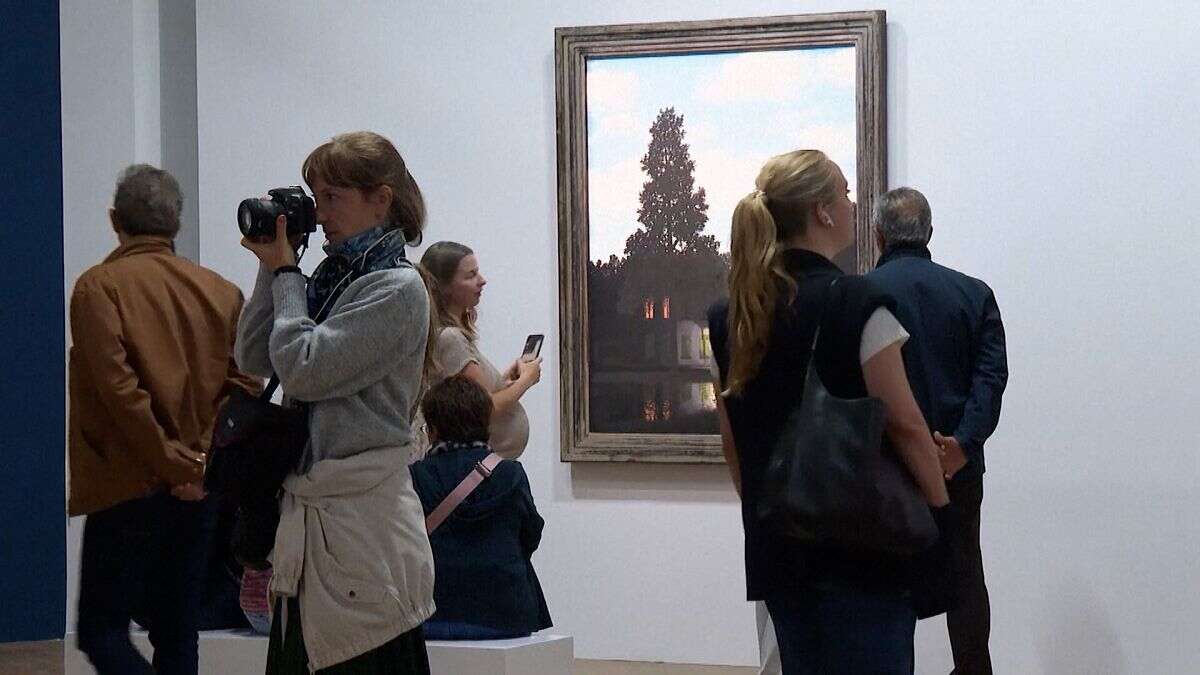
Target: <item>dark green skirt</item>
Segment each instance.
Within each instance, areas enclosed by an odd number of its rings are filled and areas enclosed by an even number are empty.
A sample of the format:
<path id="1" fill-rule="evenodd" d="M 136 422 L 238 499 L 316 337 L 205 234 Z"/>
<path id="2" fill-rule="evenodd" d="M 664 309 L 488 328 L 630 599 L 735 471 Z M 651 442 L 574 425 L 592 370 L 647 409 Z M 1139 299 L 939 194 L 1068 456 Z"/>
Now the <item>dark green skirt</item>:
<path id="1" fill-rule="evenodd" d="M 325 675 L 430 675 L 429 667 L 422 629 L 418 626 L 375 649 L 346 661 L 315 672 Z M 269 639 L 268 657 L 266 671 L 267 675 L 310 675 L 308 660 L 303 639 L 301 617 L 297 598 L 288 598 L 288 617 L 286 634 L 281 634 L 282 598 L 277 602 Z"/>

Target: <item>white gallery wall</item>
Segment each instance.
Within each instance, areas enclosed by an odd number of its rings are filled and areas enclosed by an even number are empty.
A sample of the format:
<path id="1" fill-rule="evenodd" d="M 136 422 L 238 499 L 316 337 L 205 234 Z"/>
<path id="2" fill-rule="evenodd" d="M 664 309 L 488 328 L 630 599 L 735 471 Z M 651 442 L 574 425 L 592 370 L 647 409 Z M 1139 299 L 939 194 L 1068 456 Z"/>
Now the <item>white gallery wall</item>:
<path id="1" fill-rule="evenodd" d="M 558 461 L 559 395 L 553 27 L 558 26 L 874 9 L 888 10 L 888 184 L 922 188 L 933 203 L 936 259 L 987 280 L 996 291 L 1008 332 L 1011 377 L 1000 428 L 989 445 L 982 540 L 993 606 L 993 654 L 998 673 L 1184 673 L 1200 662 L 1200 573 L 1194 559 L 1200 548 L 1200 435 L 1194 423 L 1199 321 L 1191 299 L 1197 280 L 1191 192 L 1200 181 L 1196 152 L 1199 60 L 1191 37 L 1200 9 L 1178 4 L 831 2 L 706 2 L 322 3 L 318 2 L 198 2 L 195 21 L 200 259 L 250 291 L 256 261 L 239 247 L 233 214 L 239 199 L 275 186 L 300 183 L 299 166 L 308 151 L 337 132 L 373 128 L 396 141 L 425 194 L 430 214 L 428 240 L 453 239 L 475 247 L 490 281 L 481 310 L 482 348 L 498 363 L 514 356 L 530 331 L 548 335 L 544 378 L 524 399 L 533 427 L 524 460 L 547 530 L 536 563 L 558 630 L 573 633 L 578 657 L 751 665 L 757 660 L 753 609 L 745 602 L 738 507 L 723 467 L 563 464 Z M 63 2 L 64 175 L 68 282 L 109 247 L 95 231 L 117 172 L 139 149 L 131 122 L 140 65 L 132 32 L 89 3 Z M 918 673 L 942 673 L 951 667 L 942 622 L 930 620 L 918 628 Z M 94 44 L 82 58 L 67 59 L 68 26 Z"/>

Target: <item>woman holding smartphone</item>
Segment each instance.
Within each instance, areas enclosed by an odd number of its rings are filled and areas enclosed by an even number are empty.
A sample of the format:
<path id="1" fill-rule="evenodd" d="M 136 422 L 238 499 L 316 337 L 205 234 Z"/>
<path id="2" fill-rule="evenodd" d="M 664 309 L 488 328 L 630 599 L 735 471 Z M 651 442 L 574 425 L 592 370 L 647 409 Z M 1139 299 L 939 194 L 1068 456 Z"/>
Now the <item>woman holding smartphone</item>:
<path id="1" fill-rule="evenodd" d="M 435 350 L 435 374 L 429 384 L 460 374 L 476 382 L 491 394 L 494 410 L 490 427 L 490 442 L 494 451 L 506 459 L 515 459 L 522 454 L 528 441 L 529 421 L 519 399 L 541 379 L 541 356 L 532 355 L 519 358 L 504 372 L 499 371 L 478 349 L 477 310 L 486 280 L 480 272 L 477 257 L 469 247 L 455 242 L 442 241 L 431 245 L 423 255 L 421 263 L 430 281 L 435 308 L 441 323 Z"/>

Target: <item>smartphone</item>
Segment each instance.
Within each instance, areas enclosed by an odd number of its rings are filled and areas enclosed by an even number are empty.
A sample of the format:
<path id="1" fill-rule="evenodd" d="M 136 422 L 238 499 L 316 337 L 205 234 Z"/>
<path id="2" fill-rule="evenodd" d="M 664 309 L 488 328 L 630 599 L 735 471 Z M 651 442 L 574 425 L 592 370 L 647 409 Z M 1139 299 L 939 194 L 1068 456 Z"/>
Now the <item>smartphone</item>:
<path id="1" fill-rule="evenodd" d="M 521 360 L 533 359 L 538 357 L 544 341 L 544 335 L 538 334 L 530 334 L 526 339 L 523 351 L 521 356 Z"/>

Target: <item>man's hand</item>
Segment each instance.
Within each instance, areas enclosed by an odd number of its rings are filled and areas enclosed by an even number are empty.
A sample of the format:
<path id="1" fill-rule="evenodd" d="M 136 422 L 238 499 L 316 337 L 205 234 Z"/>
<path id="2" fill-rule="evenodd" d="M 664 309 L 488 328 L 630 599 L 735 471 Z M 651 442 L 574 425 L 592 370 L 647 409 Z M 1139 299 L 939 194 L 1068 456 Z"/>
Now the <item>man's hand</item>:
<path id="1" fill-rule="evenodd" d="M 287 235 L 287 219 L 285 215 L 279 215 L 276 220 L 276 234 L 274 238 L 269 240 L 260 238 L 252 239 L 245 236 L 241 241 L 241 245 L 255 254 L 268 270 L 274 271 L 282 267 L 295 265 L 297 261 L 295 248 Z"/>
<path id="2" fill-rule="evenodd" d="M 171 490 L 172 496 L 182 501 L 199 501 L 205 498 L 207 494 L 203 487 L 202 482 L 191 483 L 174 486 Z"/>
<path id="3" fill-rule="evenodd" d="M 208 456 L 202 452 L 194 451 L 178 441 L 168 440 L 163 448 L 168 464 L 160 469 L 160 477 L 171 483 L 184 483 L 202 480 Z"/>
<path id="4" fill-rule="evenodd" d="M 955 474 L 967 465 L 967 460 L 961 446 L 954 436 L 947 437 L 935 431 L 934 439 L 941 449 L 940 458 L 945 480 L 951 480 Z"/>
<path id="5" fill-rule="evenodd" d="M 198 471 L 202 473 L 207 461 L 207 457 L 206 453 L 192 450 L 178 441 L 167 441 L 166 450 L 168 459 L 182 467 L 186 467 L 194 471 Z"/>

